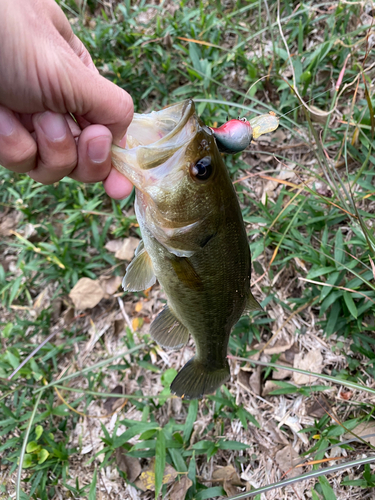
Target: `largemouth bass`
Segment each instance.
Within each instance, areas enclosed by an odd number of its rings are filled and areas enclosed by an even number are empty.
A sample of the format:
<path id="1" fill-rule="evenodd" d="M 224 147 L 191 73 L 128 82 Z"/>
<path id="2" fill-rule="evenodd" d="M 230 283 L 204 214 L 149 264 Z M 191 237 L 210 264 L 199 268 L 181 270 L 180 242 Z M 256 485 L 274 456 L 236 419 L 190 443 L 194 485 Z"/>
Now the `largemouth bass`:
<path id="1" fill-rule="evenodd" d="M 147 289 L 158 280 L 167 295 L 168 303 L 150 326 L 150 336 L 164 348 L 177 349 L 187 344 L 190 333 L 196 344 L 196 354 L 179 372 L 171 385 L 171 392 L 186 399 L 194 399 L 213 392 L 230 378 L 230 372 L 227 357 L 227 349 L 231 330 L 246 309 L 260 308 L 250 292 L 251 260 L 249 246 L 237 197 L 215 139 L 215 130 L 205 126 L 195 113 L 194 101 L 189 100 L 146 115 L 136 114 L 128 130 L 126 150 L 115 146 L 112 151 L 112 164 L 136 186 L 135 211 L 143 238 L 137 249 L 133 261 L 128 266 L 122 287 L 127 291 L 139 291 Z"/>

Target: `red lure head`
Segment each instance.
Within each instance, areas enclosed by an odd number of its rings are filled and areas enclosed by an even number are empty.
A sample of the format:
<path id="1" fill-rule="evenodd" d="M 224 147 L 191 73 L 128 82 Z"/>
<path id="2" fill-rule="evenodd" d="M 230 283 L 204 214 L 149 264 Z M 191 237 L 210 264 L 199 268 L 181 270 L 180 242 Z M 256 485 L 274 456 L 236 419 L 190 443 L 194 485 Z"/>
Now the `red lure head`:
<path id="1" fill-rule="evenodd" d="M 253 136 L 252 128 L 250 122 L 245 118 L 240 119 L 233 119 L 225 123 L 218 128 L 210 127 L 216 140 L 219 151 L 226 153 L 236 153 L 244 150 L 249 146 Z"/>

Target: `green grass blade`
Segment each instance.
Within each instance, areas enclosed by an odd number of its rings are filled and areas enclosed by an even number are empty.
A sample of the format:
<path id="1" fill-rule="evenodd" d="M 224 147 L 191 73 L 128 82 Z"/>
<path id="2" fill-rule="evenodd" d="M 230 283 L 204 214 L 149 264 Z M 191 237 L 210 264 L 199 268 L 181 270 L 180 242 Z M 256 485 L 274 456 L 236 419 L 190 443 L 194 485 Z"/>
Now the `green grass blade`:
<path id="1" fill-rule="evenodd" d="M 156 440 L 155 457 L 155 500 L 157 499 L 161 490 L 166 462 L 166 440 L 165 435 L 163 429 L 159 429 Z"/>
<path id="2" fill-rule="evenodd" d="M 24 438 L 19 459 L 19 463 L 17 475 L 16 490 L 16 500 L 21 500 L 21 482 L 22 470 L 23 462 L 30 433 L 37 410 L 40 401 L 43 394 L 42 390 L 38 395 L 26 429 Z"/>
<path id="3" fill-rule="evenodd" d="M 367 464 L 375 462 L 375 455 L 365 458 L 347 462 L 330 467 L 309 472 L 301 475 L 295 478 L 288 479 L 259 488 L 252 491 L 229 497 L 228 500 L 241 500 L 259 495 L 263 493 L 294 484 L 309 479 L 313 479 L 353 467 Z"/>
<path id="4" fill-rule="evenodd" d="M 370 393 L 375 395 L 375 389 L 350 381 L 340 379 L 336 377 L 330 376 L 325 374 L 321 374 L 297 368 L 280 365 L 274 363 L 251 360 L 247 358 L 232 356 L 228 356 L 229 358 L 234 359 L 240 361 L 244 361 L 251 364 L 268 367 L 275 368 L 279 370 L 287 370 L 309 376 L 323 379 L 327 381 L 353 389 Z"/>

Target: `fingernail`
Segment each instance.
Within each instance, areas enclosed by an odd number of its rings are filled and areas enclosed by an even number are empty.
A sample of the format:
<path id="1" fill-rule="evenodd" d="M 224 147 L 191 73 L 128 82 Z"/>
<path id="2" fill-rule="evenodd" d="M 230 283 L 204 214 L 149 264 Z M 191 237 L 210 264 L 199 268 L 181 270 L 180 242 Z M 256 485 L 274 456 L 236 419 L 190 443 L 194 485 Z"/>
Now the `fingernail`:
<path id="1" fill-rule="evenodd" d="M 61 141 L 66 138 L 67 130 L 67 124 L 64 116 L 60 114 L 47 111 L 40 115 L 37 121 L 41 128 L 44 133 L 49 140 L 54 142 L 57 141 Z"/>
<path id="2" fill-rule="evenodd" d="M 109 152 L 111 145 L 111 137 L 102 136 L 100 137 L 96 137 L 95 139 L 91 139 L 88 143 L 88 155 L 92 162 L 97 163 L 102 163 L 108 158 Z"/>
<path id="3" fill-rule="evenodd" d="M 10 114 L 6 112 L 2 112 L 1 114 L 0 112 L 0 134 L 4 136 L 10 136 L 12 133 L 15 127 L 14 119 L 13 118 Z"/>

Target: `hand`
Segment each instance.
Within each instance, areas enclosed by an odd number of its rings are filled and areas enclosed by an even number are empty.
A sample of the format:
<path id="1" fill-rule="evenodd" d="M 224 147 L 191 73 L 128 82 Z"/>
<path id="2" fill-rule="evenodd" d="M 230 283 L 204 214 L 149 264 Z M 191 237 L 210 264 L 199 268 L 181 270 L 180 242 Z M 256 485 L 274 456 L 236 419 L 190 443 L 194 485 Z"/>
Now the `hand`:
<path id="1" fill-rule="evenodd" d="M 27 173 L 34 179 L 44 184 L 51 184 L 67 176 L 83 182 L 94 182 L 103 181 L 107 194 L 115 199 L 125 198 L 132 190 L 131 182 L 111 167 L 110 151 L 112 142 L 124 147 L 126 130 L 133 116 L 133 105 L 131 97 L 122 89 L 99 75 L 87 50 L 78 38 L 74 35 L 67 19 L 54 0 L 0 0 L 0 164 L 14 172 Z"/>

